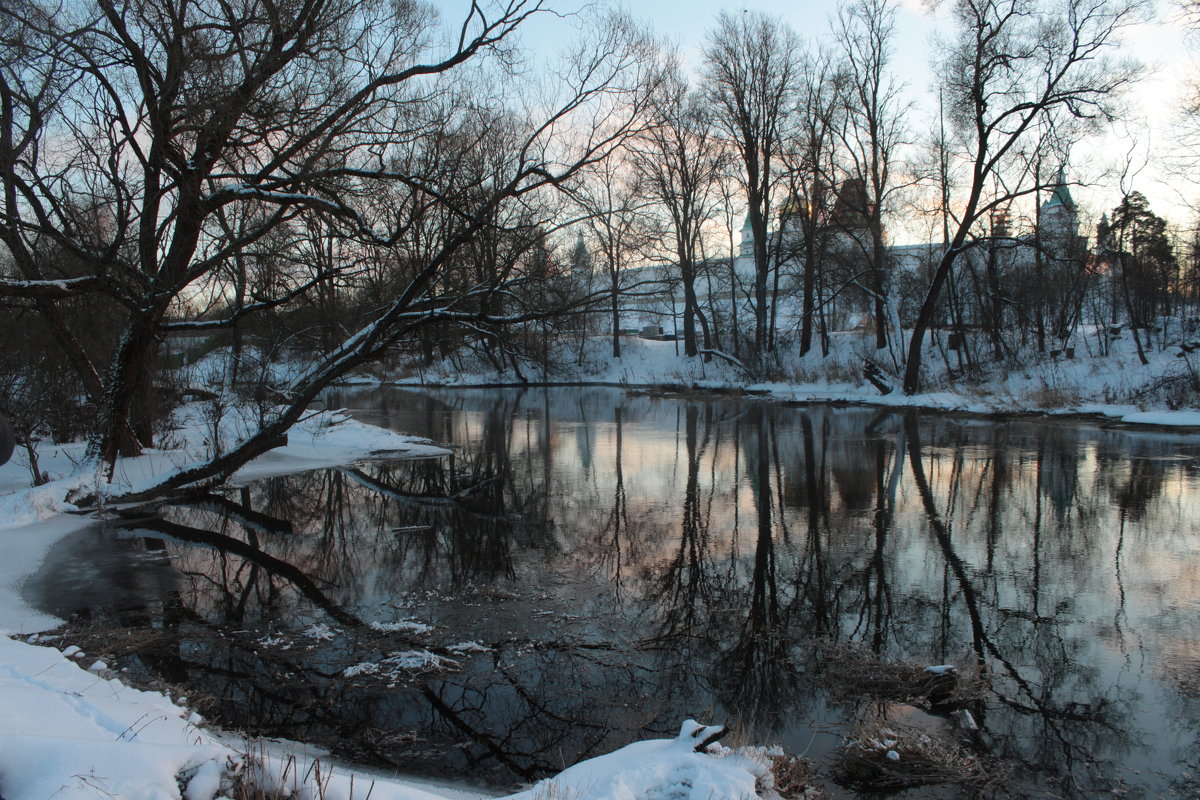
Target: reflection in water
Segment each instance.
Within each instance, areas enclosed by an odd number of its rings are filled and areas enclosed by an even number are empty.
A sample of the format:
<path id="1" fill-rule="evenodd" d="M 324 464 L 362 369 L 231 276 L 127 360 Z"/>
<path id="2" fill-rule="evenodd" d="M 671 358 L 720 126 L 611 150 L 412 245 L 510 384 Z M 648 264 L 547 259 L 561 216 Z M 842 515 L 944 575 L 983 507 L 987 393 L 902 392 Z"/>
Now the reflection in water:
<path id="1" fill-rule="evenodd" d="M 1197 795 L 1195 755 L 1200 718 L 1200 568 L 1199 439 L 1028 421 L 987 422 L 856 408 L 792 408 L 757 402 L 654 399 L 601 390 L 415 392 L 378 390 L 334 399 L 372 421 L 455 445 L 453 459 L 359 465 L 266 481 L 227 495 L 189 500 L 152 519 L 118 520 L 63 544 L 27 589 L 48 610 L 146 634 L 127 661 L 149 673 L 200 688 L 229 722 L 265 733 L 331 741 L 348 755 L 407 768 L 469 775 L 501 784 L 536 776 L 642 736 L 666 734 L 686 715 L 734 722 L 750 740 L 775 741 L 812 757 L 828 756 L 854 724 L 878 714 L 876 704 L 837 692 L 840 664 L 829 653 L 857 650 L 876 660 L 956 664 L 985 677 L 989 692 L 969 708 L 980 729 L 969 743 L 979 754 L 1010 764 L 1012 795 L 1089 797 L 1101 792 Z"/>

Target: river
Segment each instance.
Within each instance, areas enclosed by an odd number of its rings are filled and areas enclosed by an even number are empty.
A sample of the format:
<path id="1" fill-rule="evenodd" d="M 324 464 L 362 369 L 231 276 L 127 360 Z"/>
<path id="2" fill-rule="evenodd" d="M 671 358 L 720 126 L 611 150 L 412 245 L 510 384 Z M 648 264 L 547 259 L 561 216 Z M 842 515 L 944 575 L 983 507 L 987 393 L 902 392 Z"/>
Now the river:
<path id="1" fill-rule="evenodd" d="M 1029 418 L 1000 420 L 855 407 L 803 406 L 729 397 L 669 398 L 602 388 L 422 391 L 382 388 L 338 391 L 328 400 L 365 420 L 454 447 L 453 458 L 369 463 L 275 479 L 106 521 L 60 543 L 25 589 L 38 608 L 70 619 L 137 682 L 179 686 L 213 719 L 256 734 L 314 740 L 361 761 L 505 788 L 646 736 L 672 735 L 685 717 L 729 723 L 738 741 L 775 744 L 814 761 L 834 795 L 855 784 L 838 760 L 847 739 L 881 731 L 926 730 L 992 775 L 986 791 L 1018 797 L 1200 797 L 1200 437 Z M 912 670 L 942 663 L 957 667 L 959 695 L 947 702 L 913 694 Z M 939 796 L 971 791 L 951 783 Z M 921 787 L 900 796 L 930 797 Z"/>

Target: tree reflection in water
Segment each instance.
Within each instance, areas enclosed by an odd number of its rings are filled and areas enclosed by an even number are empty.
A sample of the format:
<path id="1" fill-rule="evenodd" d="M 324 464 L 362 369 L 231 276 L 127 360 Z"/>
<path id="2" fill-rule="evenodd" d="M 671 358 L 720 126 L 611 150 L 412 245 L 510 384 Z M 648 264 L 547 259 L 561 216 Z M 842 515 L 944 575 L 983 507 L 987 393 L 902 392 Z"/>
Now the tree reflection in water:
<path id="1" fill-rule="evenodd" d="M 134 652 L 142 669 L 209 691 L 230 722 L 268 733 L 321 738 L 358 757 L 426 771 L 442 770 L 502 783 L 531 777 L 643 736 L 669 733 L 684 716 L 728 719 L 750 740 L 776 740 L 811 756 L 827 755 L 855 722 L 877 712 L 875 705 L 829 691 L 840 679 L 829 647 L 857 647 L 876 659 L 978 666 L 991 689 L 971 710 L 982 727 L 972 746 L 1015 766 L 1006 790 L 1016 795 L 1087 797 L 1126 786 L 1133 792 L 1197 792 L 1186 766 L 1197 743 L 1197 656 L 1200 565 L 1197 440 L 1031 421 L 982 421 L 864 409 L 803 407 L 723 400 L 666 400 L 602 390 L 379 392 L 335 403 L 366 408 L 367 418 L 456 445 L 454 459 L 358 465 L 268 481 L 218 497 L 192 498 L 149 520 L 119 522 L 57 550 L 30 588 L 58 613 L 85 612 L 95 623 L 157 630 L 151 644 Z M 176 566 L 173 580 L 131 581 L 128 564 L 88 578 L 134 586 L 123 595 L 62 591 L 71 569 L 145 558 L 164 542 Z M 414 650 L 453 659 L 457 666 L 364 674 L 346 669 Z"/>

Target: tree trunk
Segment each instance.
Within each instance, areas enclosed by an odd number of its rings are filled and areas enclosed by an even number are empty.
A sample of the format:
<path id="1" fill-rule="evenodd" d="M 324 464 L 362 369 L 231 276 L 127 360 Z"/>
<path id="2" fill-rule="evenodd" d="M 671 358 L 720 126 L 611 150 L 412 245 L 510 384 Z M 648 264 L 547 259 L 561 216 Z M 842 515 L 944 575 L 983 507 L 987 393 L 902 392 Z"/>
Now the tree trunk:
<path id="1" fill-rule="evenodd" d="M 815 306 L 815 277 L 816 269 L 815 246 L 808 244 L 813 238 L 810 230 L 806 235 L 802 306 L 801 331 L 801 339 L 799 353 L 801 358 L 809 352 L 812 346 L 813 319 Z"/>
<path id="2" fill-rule="evenodd" d="M 996 260 L 997 256 L 994 242 L 988 250 L 987 273 L 987 285 L 989 300 L 988 304 L 989 314 L 989 334 L 992 344 L 994 360 L 1001 361 L 1004 355 L 1003 338 L 1004 315 L 1001 299 L 1001 289 Z"/>
<path id="3" fill-rule="evenodd" d="M 611 309 L 610 307 L 612 330 L 612 354 L 614 358 L 621 358 L 620 323 L 620 314 L 619 293 L 614 284 L 614 287 L 611 293 Z"/>
<path id="4" fill-rule="evenodd" d="M 684 353 L 686 357 L 695 357 L 699 351 L 697 343 L 696 320 L 698 309 L 698 303 L 695 286 L 695 265 L 685 254 L 681 254 L 679 265 L 684 294 L 683 336 L 684 340 Z"/>
<path id="5" fill-rule="evenodd" d="M 922 361 L 922 347 L 926 333 L 932 324 L 941 292 L 950 274 L 964 234 L 960 233 L 953 244 L 944 252 L 935 271 L 931 284 L 917 316 L 909 343 L 908 354 L 903 383 L 903 390 L 906 395 L 916 394 L 919 390 Z"/>
<path id="6" fill-rule="evenodd" d="M 755 314 L 755 357 L 760 358 L 766 350 L 768 342 L 767 315 L 768 309 L 767 290 L 769 270 L 766 221 L 752 198 L 750 218 L 754 239 L 753 247 L 755 274 L 754 282 Z"/>
<path id="7" fill-rule="evenodd" d="M 98 441 L 88 450 L 90 454 L 98 457 L 112 468 L 118 456 L 130 457 L 140 455 L 143 447 L 151 442 L 154 421 L 153 382 L 158 347 L 154 337 L 155 325 L 149 318 L 134 319 L 127 328 L 115 355 L 108 376 L 105 401 L 100 404 L 101 412 L 98 422 Z"/>
<path id="8" fill-rule="evenodd" d="M 886 263 L 886 254 L 883 241 L 882 222 L 876 215 L 871 224 L 872 248 L 872 290 L 874 294 L 874 313 L 876 350 L 886 349 L 888 345 L 888 319 L 885 300 L 885 293 L 887 280 Z"/>

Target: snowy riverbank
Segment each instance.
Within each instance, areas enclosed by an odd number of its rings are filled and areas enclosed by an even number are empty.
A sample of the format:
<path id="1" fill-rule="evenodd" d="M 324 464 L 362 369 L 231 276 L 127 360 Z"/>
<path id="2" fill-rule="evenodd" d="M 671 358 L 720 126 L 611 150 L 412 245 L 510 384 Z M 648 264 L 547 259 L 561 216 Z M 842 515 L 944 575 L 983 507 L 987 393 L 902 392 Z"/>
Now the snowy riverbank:
<path id="1" fill-rule="evenodd" d="M 581 372 L 525 370 L 524 376 L 529 382 L 594 383 L 640 387 L 662 386 L 761 393 L 779 401 L 848 403 L 990 415 L 1031 413 L 1058 416 L 1080 416 L 1129 424 L 1177 427 L 1200 427 L 1200 397 L 1186 387 L 1193 364 L 1178 355 L 1178 347 L 1148 353 L 1149 364 L 1141 364 L 1129 336 L 1111 342 L 1107 356 L 1090 356 L 1082 343 L 1074 357 L 1032 357 L 1020 364 L 995 364 L 975 381 L 948 380 L 946 362 L 930 359 L 925 392 L 908 396 L 897 388 L 884 395 L 861 375 L 865 358 L 879 358 L 861 333 L 835 333 L 829 357 L 782 357 L 775 369 L 781 376 L 769 381 L 747 382 L 739 369 L 724 361 L 682 358 L 680 342 L 623 337 L 621 359 L 614 359 L 599 351 L 608 346 L 607 340 L 593 340 L 594 351 Z M 521 383 L 513 371 L 498 372 L 482 362 L 458 357 L 407 374 L 377 370 L 356 380 L 404 385 L 477 386 Z"/>
<path id="2" fill-rule="evenodd" d="M 287 444 L 256 458 L 235 474 L 233 484 L 371 458 L 414 457 L 437 456 L 447 451 L 421 439 L 359 423 L 337 409 L 313 412 L 290 430 Z M 29 460 L 25 450 L 18 448 L 10 462 L 0 467 L 0 530 L 33 524 L 76 509 L 67 499 L 73 491 L 90 488 L 100 481 L 95 471 L 83 467 L 86 445 L 82 443 L 42 444 L 37 451 L 38 468 L 49 479 L 43 486 L 31 487 Z M 213 440 L 219 435 L 227 445 L 247 428 L 238 424 L 237 413 L 229 412 L 221 421 L 219 433 L 206 417 L 203 404 L 194 403 L 177 411 L 173 430 L 166 436 L 167 446 L 148 450 L 140 457 L 119 460 L 112 485 L 119 489 L 135 489 L 212 455 Z"/>
<path id="3" fill-rule="evenodd" d="M 299 800 L 465 800 L 488 795 L 416 780 L 349 770 L 300 745 L 243 741 L 234 735 L 209 729 L 183 698 L 131 688 L 105 663 L 45 632 L 62 622 L 26 605 L 20 587 L 55 542 L 93 522 L 89 517 L 70 514 L 69 492 L 97 479 L 79 469 L 83 445 L 43 448 L 39 464 L 51 481 L 30 489 L 28 469 L 19 458 L 0 468 L 0 696 L 0 798 L 6 800 L 205 800 L 242 796 L 247 784 Z M 713 744 L 713 754 L 693 752 L 695 726 L 686 726 L 679 739 L 641 742 L 580 764 L 513 797 L 522 800 L 568 797 L 578 800 L 657 796 L 696 800 L 771 797 L 768 754 L 751 748 L 734 752 Z M 366 425 L 335 411 L 315 413 L 292 431 L 287 445 L 254 461 L 235 477 L 243 481 L 376 457 L 420 457 L 446 452 L 427 442 Z M 201 417 L 184 412 L 175 435 L 178 446 L 121 462 L 117 478 L 126 486 L 156 478 L 204 454 L 209 443 Z"/>
<path id="4" fill-rule="evenodd" d="M 236 780 L 247 779 L 301 799 L 348 800 L 365 797 L 401 800 L 484 797 L 480 793 L 365 772 L 353 773 L 301 745 L 249 742 L 208 728 L 183 699 L 130 688 L 105 664 L 45 632 L 61 622 L 26 605 L 20 583 L 35 570 L 55 542 L 91 523 L 91 517 L 72 514 L 71 493 L 95 485 L 98 477 L 82 468 L 84 445 L 45 445 L 38 451 L 39 465 L 50 481 L 33 489 L 24 453 L 0 469 L 0 629 L 0 714 L 0 799 L 93 798 L 210 800 L 237 795 Z M 679 358 L 675 343 L 629 337 L 620 361 L 600 360 L 584 376 L 526 375 L 527 380 L 582 381 L 637 387 L 662 386 L 765 393 L 775 400 L 845 402 L 987 414 L 1006 413 L 1085 414 L 1142 425 L 1200 426 L 1200 410 L 1169 408 L 1147 389 L 1173 379 L 1183 366 L 1170 352 L 1157 353 L 1145 367 L 1130 353 L 1035 363 L 967 390 L 946 388 L 910 397 L 895 391 L 885 396 L 861 379 L 861 353 L 848 343 L 833 361 L 819 361 L 820 370 L 799 361 L 788 366 L 789 379 L 747 385 L 730 364 Z M 555 780 L 513 797 L 522 800 L 568 797 L 578 800 L 627 797 L 730 798 L 772 797 L 768 754 L 754 749 L 697 754 L 686 737 L 639 743 L 564 771 Z M 315 412 L 292 430 L 287 445 L 258 458 L 237 474 L 235 483 L 371 458 L 428 456 L 446 452 L 430 443 L 360 423 L 337 411 Z M 166 447 L 120 462 L 115 481 L 121 487 L 137 487 L 211 454 L 214 436 L 237 437 L 241 427 L 233 411 L 214 424 L 202 403 L 183 408 Z M 449 363 L 417 375 L 374 373 L 361 380 L 465 386 L 515 382 L 515 376 Z"/>
<path id="5" fill-rule="evenodd" d="M 204 800 L 243 796 L 240 786 L 253 786 L 299 800 L 351 800 L 370 797 L 379 800 L 463 800 L 489 796 L 410 780 L 352 771 L 314 755 L 300 745 L 238 742 L 234 737 L 207 729 L 198 714 L 188 711 L 185 699 L 129 688 L 102 663 L 73 647 L 54 648 L 57 637 L 30 636 L 28 643 L 0 636 L 0 795 L 9 800 L 91 800 L 98 798 L 129 800 Z M 547 800 L 559 797 L 596 800 L 657 796 L 694 800 L 770 797 L 769 757 L 760 750 L 731 751 L 714 744 L 712 754 L 693 752 L 698 726 L 686 724 L 678 739 L 640 742 L 579 764 L 510 798 L 514 800 Z"/>

